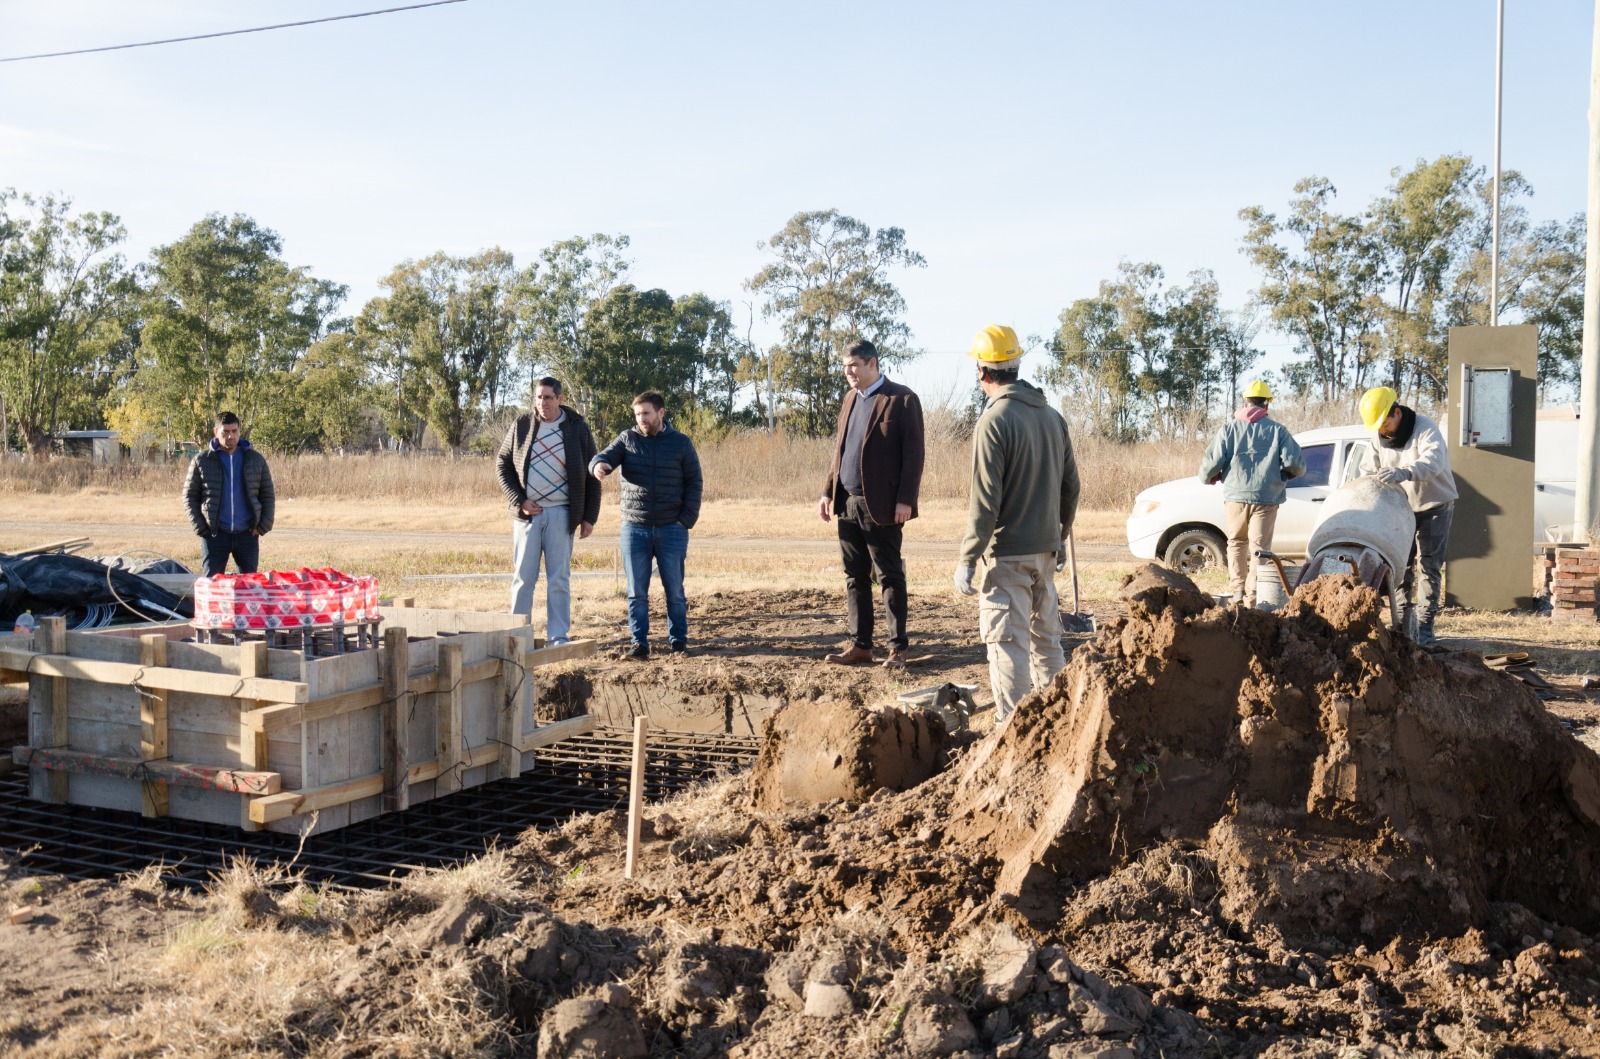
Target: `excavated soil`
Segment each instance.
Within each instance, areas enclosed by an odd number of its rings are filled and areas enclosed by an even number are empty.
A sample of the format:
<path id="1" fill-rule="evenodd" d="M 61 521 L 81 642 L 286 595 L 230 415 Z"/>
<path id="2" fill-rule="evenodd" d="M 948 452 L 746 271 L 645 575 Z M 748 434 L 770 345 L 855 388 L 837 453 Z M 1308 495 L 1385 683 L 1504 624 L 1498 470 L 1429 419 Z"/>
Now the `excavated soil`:
<path id="1" fill-rule="evenodd" d="M 1371 592 L 1340 578 L 1308 585 L 1281 614 L 1219 609 L 1184 579 L 1152 567 L 1129 579 L 1119 616 L 1075 652 L 1067 668 L 999 731 L 948 735 L 940 718 L 881 710 L 885 674 L 862 673 L 858 693 L 793 696 L 769 721 L 757 769 L 647 811 L 636 877 L 625 878 L 626 816 L 585 816 L 498 853 L 502 882 L 490 887 L 436 877 L 311 914 L 294 895 L 248 901 L 167 899 L 170 922 L 227 922 L 242 947 L 213 989 L 245 981 L 273 948 L 303 937 L 341 970 L 307 980 L 269 1027 L 251 1031 L 252 1006 L 195 1015 L 151 996 L 200 988 L 171 964 L 152 960 L 152 911 L 120 885 L 53 886 L 30 898 L 46 915 L 0 932 L 0 1054 L 104 1054 L 684 1056 L 986 1056 L 1009 1059 L 1217 1056 L 1598 1055 L 1600 762 L 1518 681 L 1461 652 L 1422 649 L 1388 633 Z M 218 1020 L 207 1049 L 172 1047 L 159 1014 Z"/>

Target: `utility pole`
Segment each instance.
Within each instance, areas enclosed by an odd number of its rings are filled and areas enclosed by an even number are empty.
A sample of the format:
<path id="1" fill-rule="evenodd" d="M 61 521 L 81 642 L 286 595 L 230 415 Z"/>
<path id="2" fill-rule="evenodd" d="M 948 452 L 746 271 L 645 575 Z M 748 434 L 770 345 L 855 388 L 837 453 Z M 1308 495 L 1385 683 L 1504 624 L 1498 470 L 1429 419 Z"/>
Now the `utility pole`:
<path id="1" fill-rule="evenodd" d="M 1502 165 L 1501 161 L 1502 129 L 1504 0 L 1498 0 L 1497 10 L 1495 93 L 1494 116 L 1494 192 L 1492 208 L 1491 282 L 1490 288 L 1489 325 L 1494 326 L 1498 325 L 1500 216 L 1502 195 L 1501 183 Z"/>
<path id="2" fill-rule="evenodd" d="M 1578 463 L 1575 486 L 1574 537 L 1593 543 L 1596 518 L 1596 498 L 1600 498 L 1600 461 L 1596 457 L 1596 448 L 1600 441 L 1600 0 L 1596 0 L 1596 14 L 1591 62 L 1587 204 L 1587 235 L 1579 417 Z"/>

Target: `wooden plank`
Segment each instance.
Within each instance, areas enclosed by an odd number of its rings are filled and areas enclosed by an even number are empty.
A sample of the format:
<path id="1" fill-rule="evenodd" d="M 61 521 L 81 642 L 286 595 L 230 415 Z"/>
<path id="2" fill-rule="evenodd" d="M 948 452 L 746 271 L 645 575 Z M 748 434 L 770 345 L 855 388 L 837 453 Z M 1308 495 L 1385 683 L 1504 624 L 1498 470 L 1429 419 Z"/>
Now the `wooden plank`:
<path id="1" fill-rule="evenodd" d="M 642 830 L 642 810 L 646 765 L 646 737 L 648 726 L 648 718 L 641 716 L 635 719 L 626 844 L 624 878 L 633 879 L 636 873 L 638 849 Z"/>
<path id="2" fill-rule="evenodd" d="M 505 662 L 500 675 L 500 697 L 497 736 L 502 751 L 499 757 L 497 779 L 515 778 L 521 774 L 521 722 L 525 683 L 530 680 L 524 664 L 525 647 L 520 637 L 506 636 L 502 646 Z"/>
<path id="3" fill-rule="evenodd" d="M 566 644 L 553 647 L 539 647 L 528 652 L 525 664 L 531 668 L 547 664 L 574 659 L 592 657 L 597 654 L 597 644 L 595 640 L 572 640 Z"/>
<path id="4" fill-rule="evenodd" d="M 387 782 L 383 774 L 377 773 L 337 783 L 278 793 L 253 799 L 251 805 L 252 818 L 258 823 L 264 824 L 315 811 L 322 811 L 384 793 Z M 532 750 L 594 730 L 596 718 L 586 715 L 543 726 L 524 740 L 521 749 Z M 468 768 L 497 762 L 501 749 L 497 743 L 489 743 L 464 752 L 461 759 Z M 440 777 L 440 764 L 436 759 L 413 766 L 408 772 L 408 784 L 422 783 Z"/>
<path id="5" fill-rule="evenodd" d="M 30 748 L 36 751 L 67 748 L 70 742 L 68 718 L 68 686 L 66 680 L 33 666 L 34 676 L 29 676 L 30 721 Z M 69 781 L 66 774 L 30 765 L 30 796 L 35 800 L 53 804 L 65 803 L 68 799 Z M 64 617 L 55 616 L 43 618 L 33 638 L 42 652 L 58 654 L 65 651 L 67 634 Z M 43 656 L 30 654 L 30 659 Z"/>
<path id="6" fill-rule="evenodd" d="M 75 659 L 55 652 L 46 645 L 44 654 L 0 648 L 0 669 L 50 678 L 80 680 L 98 683 L 129 685 L 137 679 L 140 686 L 165 690 L 287 703 L 305 703 L 308 699 L 308 687 L 304 682 L 257 678 L 243 678 L 169 667 L 152 669 L 133 664 Z"/>
<path id="7" fill-rule="evenodd" d="M 407 739 L 410 708 L 413 697 L 409 689 L 409 645 L 407 632 L 404 628 L 392 627 L 385 631 L 383 641 L 384 694 L 382 734 L 384 784 L 382 806 L 383 812 L 404 811 L 409 805 L 409 768 Z"/>
<path id="8" fill-rule="evenodd" d="M 462 648 L 460 644 L 444 643 L 439 646 L 438 683 L 444 686 L 435 696 L 437 729 L 438 767 L 436 793 L 442 795 L 461 790 L 463 765 L 462 761 L 463 689 Z"/>
<path id="9" fill-rule="evenodd" d="M 168 692 L 161 689 L 141 689 L 140 694 L 140 759 L 146 761 L 163 760 L 169 757 Z M 169 808 L 168 785 L 161 780 L 143 780 L 141 784 L 141 802 L 143 815 L 150 818 L 167 816 Z M 166 667 L 168 638 L 160 633 L 151 633 L 140 637 L 140 664 L 152 668 Z"/>
<path id="10" fill-rule="evenodd" d="M 323 697 L 319 696 L 304 704 L 278 703 L 250 711 L 246 716 L 250 723 L 270 731 L 298 724 L 318 721 L 383 703 L 388 699 L 383 683 L 376 683 Z M 463 686 L 497 678 L 501 674 L 504 664 L 498 657 L 464 665 L 460 682 Z M 409 675 L 408 690 L 415 695 L 437 694 L 448 686 L 436 672 Z"/>
<path id="11" fill-rule="evenodd" d="M 269 753 L 268 733 L 252 727 L 241 720 L 239 724 L 240 765 L 253 772 L 266 770 Z M 238 648 L 239 675 L 243 678 L 252 679 L 265 676 L 267 668 L 267 644 L 263 641 L 240 644 Z M 253 797 L 247 793 L 240 797 L 240 827 L 247 832 L 260 831 L 262 826 L 252 820 L 248 805 Z M 239 703 L 243 711 L 263 706 L 260 701 L 247 701 Z"/>
<path id="12" fill-rule="evenodd" d="M 253 792 L 263 794 L 278 793 L 281 788 L 280 774 L 196 764 L 111 757 L 67 750 L 14 747 L 11 755 L 15 763 L 59 773 L 78 773 L 126 779 L 160 779 L 170 784 L 236 793 Z"/>

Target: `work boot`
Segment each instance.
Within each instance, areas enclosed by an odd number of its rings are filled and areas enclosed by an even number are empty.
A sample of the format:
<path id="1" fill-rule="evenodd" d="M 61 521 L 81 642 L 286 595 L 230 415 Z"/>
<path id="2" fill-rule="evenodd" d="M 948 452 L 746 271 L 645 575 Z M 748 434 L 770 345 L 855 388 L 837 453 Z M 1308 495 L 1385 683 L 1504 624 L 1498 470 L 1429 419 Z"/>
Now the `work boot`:
<path id="1" fill-rule="evenodd" d="M 673 654 L 680 655 L 687 655 L 689 650 L 687 642 L 683 640 L 672 640 L 670 643 L 670 649 Z"/>
<path id="2" fill-rule="evenodd" d="M 904 671 L 907 664 L 907 651 L 903 648 L 896 647 L 891 649 L 883 664 L 884 668 L 893 671 Z"/>
<path id="3" fill-rule="evenodd" d="M 649 659 L 650 653 L 648 645 L 641 643 L 633 643 L 622 655 L 622 659 L 636 661 L 645 661 Z"/>
<path id="4" fill-rule="evenodd" d="M 841 665 L 854 665 L 869 664 L 873 661 L 871 649 L 851 644 L 846 649 L 825 655 L 825 662 Z"/>
<path id="5" fill-rule="evenodd" d="M 1429 646 L 1437 643 L 1437 637 L 1434 631 L 1433 621 L 1431 618 L 1426 620 L 1419 620 L 1414 639 L 1419 646 Z"/>

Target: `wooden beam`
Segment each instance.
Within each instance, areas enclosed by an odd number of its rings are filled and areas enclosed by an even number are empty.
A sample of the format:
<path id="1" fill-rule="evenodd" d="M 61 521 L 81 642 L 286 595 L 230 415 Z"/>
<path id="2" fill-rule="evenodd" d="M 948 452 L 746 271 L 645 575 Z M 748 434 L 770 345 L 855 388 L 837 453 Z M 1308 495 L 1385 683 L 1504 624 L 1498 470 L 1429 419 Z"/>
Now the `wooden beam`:
<path id="1" fill-rule="evenodd" d="M 463 763 L 463 687 L 462 648 L 459 643 L 443 642 L 438 647 L 438 683 L 442 686 L 435 696 L 435 708 L 437 727 L 437 760 L 439 772 L 437 777 L 436 792 L 441 795 L 461 790 Z"/>
<path id="2" fill-rule="evenodd" d="M 503 639 L 504 663 L 500 675 L 500 702 L 497 737 L 501 747 L 498 765 L 497 779 L 517 778 L 521 773 L 522 710 L 526 696 L 525 685 L 531 686 L 531 673 L 524 664 L 525 648 L 521 636 L 508 636 Z"/>
<path id="3" fill-rule="evenodd" d="M 160 780 L 169 784 L 238 793 L 276 794 L 281 790 L 281 774 L 166 761 L 145 761 L 66 750 L 13 747 L 12 758 L 15 763 L 58 773 L 80 773 L 126 779 Z"/>
<path id="4" fill-rule="evenodd" d="M 382 709 L 383 813 L 403 811 L 409 807 L 408 719 L 413 698 L 409 688 L 409 641 L 405 628 L 391 627 L 384 632 L 381 664 L 383 675 L 384 705 Z"/>
<path id="5" fill-rule="evenodd" d="M 382 793 L 385 786 L 383 774 L 375 774 L 328 785 L 289 791 L 252 799 L 250 812 L 255 823 L 266 823 L 343 804 Z M 533 750 L 591 731 L 597 726 L 598 718 L 592 715 L 584 715 L 540 727 L 524 740 L 521 747 L 523 751 Z M 461 760 L 463 769 L 475 768 L 498 761 L 500 746 L 496 743 L 489 743 L 463 752 Z M 433 760 L 411 767 L 407 782 L 414 784 L 442 777 L 439 760 Z"/>
<path id="6" fill-rule="evenodd" d="M 161 689 L 141 689 L 139 693 L 141 731 L 140 758 L 145 761 L 164 760 L 168 758 L 168 692 Z M 167 782 L 158 780 L 146 780 L 141 782 L 143 816 L 154 818 L 167 816 L 169 805 Z M 151 633 L 140 636 L 140 653 L 141 665 L 153 668 L 166 667 L 168 640 L 162 633 Z"/>
<path id="7" fill-rule="evenodd" d="M 635 877 L 642 826 L 643 791 L 646 773 L 646 739 L 648 727 L 647 717 L 641 715 L 635 718 L 634 737 L 630 785 L 624 877 L 631 880 Z"/>
<path id="8" fill-rule="evenodd" d="M 66 749 L 70 741 L 68 713 L 68 686 L 66 680 L 36 668 L 29 681 L 30 747 L 35 750 Z M 30 796 L 35 800 L 53 804 L 65 803 L 68 799 L 68 778 L 66 774 L 39 767 L 30 767 Z M 35 642 L 45 653 L 64 653 L 66 649 L 66 628 L 63 616 L 43 617 L 35 634 Z"/>
<path id="9" fill-rule="evenodd" d="M 539 647 L 528 652 L 525 663 L 530 669 L 541 665 L 574 659 L 594 656 L 597 652 L 597 645 L 594 640 L 573 640 L 563 645 L 551 647 Z"/>
<path id="10" fill-rule="evenodd" d="M 255 771 L 264 771 L 268 764 L 268 733 L 240 720 L 240 755 L 242 768 Z M 268 670 L 267 645 L 265 641 L 252 641 L 237 645 L 240 678 L 252 679 L 266 676 Z M 253 821 L 248 807 L 253 796 L 244 793 L 240 800 L 240 827 L 248 832 L 261 830 L 261 825 Z M 264 705 L 256 699 L 239 703 L 245 711 Z"/>
<path id="11" fill-rule="evenodd" d="M 97 683 L 127 685 L 137 682 L 142 687 L 180 692 L 259 700 L 277 703 L 305 703 L 308 699 L 308 684 L 300 682 L 260 678 L 247 678 L 176 668 L 148 668 L 136 664 L 72 658 L 46 647 L 43 653 L 0 647 L 0 669 L 28 675 L 81 680 Z"/>

